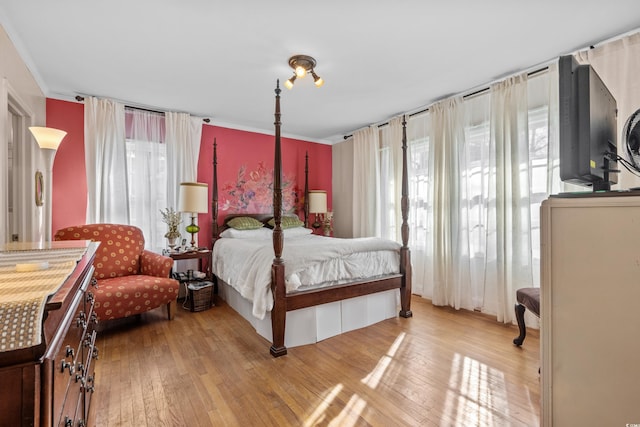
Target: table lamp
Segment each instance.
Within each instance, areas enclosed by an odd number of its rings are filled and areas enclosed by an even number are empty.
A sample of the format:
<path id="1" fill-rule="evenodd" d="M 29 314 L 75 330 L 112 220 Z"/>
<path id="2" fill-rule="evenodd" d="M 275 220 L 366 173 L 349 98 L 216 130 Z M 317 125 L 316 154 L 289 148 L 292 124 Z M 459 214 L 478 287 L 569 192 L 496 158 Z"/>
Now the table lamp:
<path id="1" fill-rule="evenodd" d="M 180 186 L 178 209 L 180 212 L 189 213 L 191 214 L 191 223 L 186 227 L 186 231 L 192 235 L 190 250 L 196 250 L 195 234 L 199 233 L 200 227 L 196 224 L 195 219 L 198 213 L 208 213 L 208 187 L 206 183 L 190 182 L 182 182 Z"/>
<path id="2" fill-rule="evenodd" d="M 325 190 L 309 190 L 309 210 L 311 214 L 315 214 L 315 221 L 311 226 L 316 229 L 321 227 L 322 216 L 327 212 L 327 195 Z"/>

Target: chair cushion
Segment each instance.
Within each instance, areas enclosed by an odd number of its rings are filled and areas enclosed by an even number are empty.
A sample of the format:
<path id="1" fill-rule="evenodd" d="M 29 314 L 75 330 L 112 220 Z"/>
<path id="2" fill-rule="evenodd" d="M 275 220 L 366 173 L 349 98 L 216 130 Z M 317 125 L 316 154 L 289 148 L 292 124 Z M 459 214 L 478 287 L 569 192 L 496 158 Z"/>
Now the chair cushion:
<path id="1" fill-rule="evenodd" d="M 516 295 L 517 302 L 523 305 L 534 314 L 539 317 L 540 315 L 540 288 L 522 288 L 517 290 Z"/>
<path id="2" fill-rule="evenodd" d="M 145 312 L 169 303 L 177 298 L 179 290 L 179 282 L 174 279 L 142 275 L 119 277 L 100 280 L 97 289 L 91 289 L 95 296 L 95 303 L 94 310 L 100 320 L 106 320 L 125 317 Z"/>

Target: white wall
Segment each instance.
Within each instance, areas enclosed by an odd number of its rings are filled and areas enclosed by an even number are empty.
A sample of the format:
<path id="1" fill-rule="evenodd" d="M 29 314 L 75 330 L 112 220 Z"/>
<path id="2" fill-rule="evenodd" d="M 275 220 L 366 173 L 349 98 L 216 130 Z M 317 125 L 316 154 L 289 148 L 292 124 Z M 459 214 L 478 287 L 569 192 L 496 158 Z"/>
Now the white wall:
<path id="1" fill-rule="evenodd" d="M 2 26 L 0 26 L 0 82 L 0 168 L 3 172 L 7 170 L 7 146 L 9 137 L 8 108 L 9 103 L 20 105 L 20 110 L 25 114 L 29 125 L 46 125 L 46 98 L 30 71 Z M 35 170 L 44 170 L 44 163 L 36 144 L 30 134 L 25 134 L 15 136 L 22 141 L 22 145 L 17 148 L 22 159 L 22 169 L 18 171 L 21 182 L 14 186 L 20 195 L 19 207 L 20 217 L 23 221 L 21 225 L 21 240 L 41 241 L 44 230 L 44 207 L 36 207 L 33 192 L 35 185 Z M 6 230 L 8 206 L 7 197 L 7 189 L 8 185 L 6 173 L 0 173 L 0 243 L 7 241 Z"/>
<path id="2" fill-rule="evenodd" d="M 332 205 L 334 216 L 334 237 L 349 238 L 353 237 L 353 193 L 358 190 L 353 187 L 353 167 L 354 163 L 353 154 L 353 138 L 346 141 L 336 144 L 332 146 Z"/>

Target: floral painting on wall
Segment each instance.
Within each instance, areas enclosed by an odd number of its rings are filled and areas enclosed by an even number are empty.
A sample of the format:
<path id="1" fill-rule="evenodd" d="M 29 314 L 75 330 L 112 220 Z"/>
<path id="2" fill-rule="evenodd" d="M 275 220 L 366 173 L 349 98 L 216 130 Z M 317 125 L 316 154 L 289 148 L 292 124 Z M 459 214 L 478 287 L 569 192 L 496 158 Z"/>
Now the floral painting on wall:
<path id="1" fill-rule="evenodd" d="M 220 197 L 220 210 L 224 211 L 254 213 L 271 213 L 273 201 L 273 169 L 268 170 L 263 162 L 259 162 L 256 170 L 247 172 L 246 165 L 241 165 L 235 182 L 225 183 L 222 187 Z M 294 176 L 283 174 L 281 185 L 283 198 L 283 213 L 292 214 L 297 212 L 299 206 L 298 191 Z"/>

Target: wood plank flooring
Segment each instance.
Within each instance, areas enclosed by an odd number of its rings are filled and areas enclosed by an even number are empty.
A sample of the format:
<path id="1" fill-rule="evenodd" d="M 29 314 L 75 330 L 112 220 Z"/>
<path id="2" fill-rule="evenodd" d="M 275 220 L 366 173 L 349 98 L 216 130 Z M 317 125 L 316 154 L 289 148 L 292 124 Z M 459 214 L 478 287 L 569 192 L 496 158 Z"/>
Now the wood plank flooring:
<path id="1" fill-rule="evenodd" d="M 88 426 L 496 426 L 539 426 L 539 333 L 530 331 L 521 349 L 513 345 L 511 340 L 518 335 L 517 327 L 498 324 L 493 318 L 478 313 L 435 307 L 428 301 L 414 296 L 412 301 L 413 319 L 392 319 L 312 345 L 289 349 L 289 355 L 275 359 L 268 354 L 269 343 L 257 334 L 248 323 L 223 302 L 207 311 L 194 313 L 179 308 L 173 321 L 166 321 L 165 312 L 159 309 L 118 325 L 108 324 L 98 337 L 99 359 L 96 368 L 96 386 Z"/>

